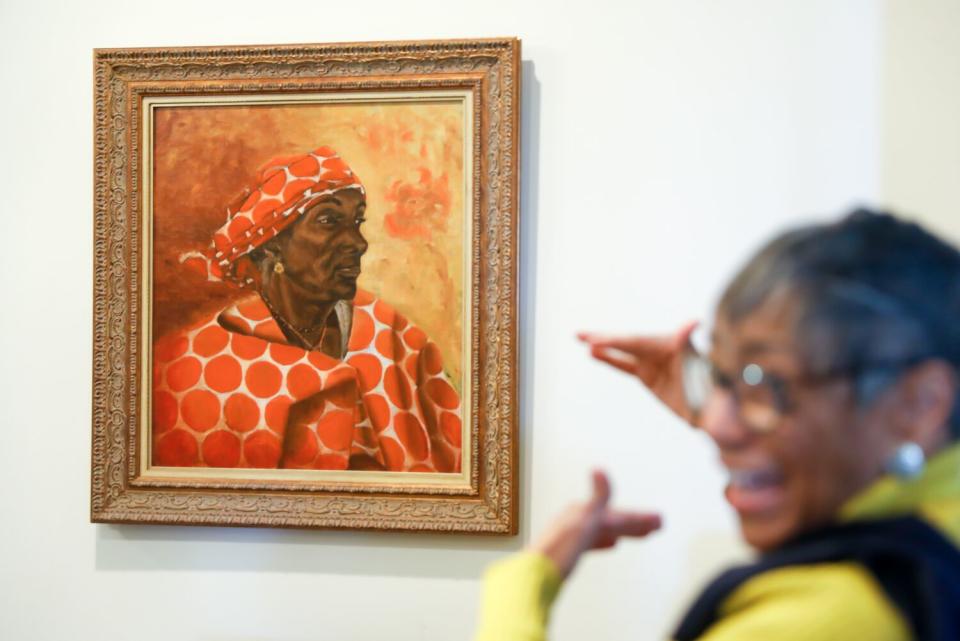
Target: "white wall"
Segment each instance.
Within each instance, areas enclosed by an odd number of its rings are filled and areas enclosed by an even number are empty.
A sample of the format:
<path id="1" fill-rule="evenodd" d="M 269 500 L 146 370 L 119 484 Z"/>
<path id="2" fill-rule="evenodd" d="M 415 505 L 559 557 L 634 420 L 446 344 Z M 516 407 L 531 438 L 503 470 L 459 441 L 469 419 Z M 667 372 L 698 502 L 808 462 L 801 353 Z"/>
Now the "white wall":
<path id="1" fill-rule="evenodd" d="M 7 312 L 0 323 L 0 423 L 5 437 L 0 452 L 0 639 L 437 639 L 468 639 L 475 619 L 479 576 L 485 564 L 518 548 L 569 500 L 584 495 L 588 469 L 603 464 L 616 479 L 618 502 L 664 509 L 666 532 L 587 561 L 564 592 L 554 620 L 555 639 L 655 639 L 666 634 L 683 604 L 710 573 L 741 553 L 730 513 L 720 498 L 722 476 L 708 443 L 663 412 L 632 382 L 589 362 L 572 337 L 577 329 L 662 330 L 706 313 L 719 287 L 749 249 L 786 224 L 880 197 L 881 12 L 872 0 L 553 2 L 306 2 L 193 1 L 72 3 L 50 0 L 0 3 L 0 54 L 4 99 L 0 103 L 2 280 Z M 522 536 L 508 539 L 325 532 L 92 525 L 88 522 L 92 225 L 91 48 L 98 47 L 311 42 L 514 35 L 524 40 L 522 235 Z"/>
<path id="2" fill-rule="evenodd" d="M 882 82 L 882 194 L 884 201 L 898 210 L 917 216 L 960 243 L 960 3 L 956 0 L 912 0 L 905 2 L 893 0 L 886 4 L 884 58 Z"/>

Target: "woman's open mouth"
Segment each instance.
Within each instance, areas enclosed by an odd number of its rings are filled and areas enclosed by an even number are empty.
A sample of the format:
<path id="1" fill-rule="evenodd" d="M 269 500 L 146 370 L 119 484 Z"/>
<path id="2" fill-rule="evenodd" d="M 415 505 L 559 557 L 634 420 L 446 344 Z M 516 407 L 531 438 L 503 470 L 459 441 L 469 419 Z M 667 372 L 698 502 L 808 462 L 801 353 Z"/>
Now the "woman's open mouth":
<path id="1" fill-rule="evenodd" d="M 361 272 L 361 269 L 359 265 L 352 266 L 347 266 L 339 267 L 335 269 L 335 275 L 340 278 L 357 278 Z"/>
<path id="2" fill-rule="evenodd" d="M 773 510 L 780 506 L 785 496 L 785 479 L 783 473 L 775 466 L 759 468 L 730 468 L 730 481 L 725 490 L 725 498 L 737 512 L 744 515 L 756 514 Z"/>

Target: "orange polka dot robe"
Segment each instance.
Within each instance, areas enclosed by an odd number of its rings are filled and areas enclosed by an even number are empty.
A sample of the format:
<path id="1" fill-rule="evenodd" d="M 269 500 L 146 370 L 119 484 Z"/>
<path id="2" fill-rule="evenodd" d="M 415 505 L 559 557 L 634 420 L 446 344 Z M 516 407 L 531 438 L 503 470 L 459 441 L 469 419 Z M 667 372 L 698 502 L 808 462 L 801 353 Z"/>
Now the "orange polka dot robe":
<path id="1" fill-rule="evenodd" d="M 152 463 L 158 466 L 188 466 L 333 470 L 380 470 L 414 472 L 459 472 L 461 463 L 461 402 L 445 375 L 439 350 L 426 334 L 384 302 L 361 290 L 352 302 L 352 323 L 343 360 L 290 345 L 259 294 L 252 295 L 182 331 L 161 339 L 154 345 Z M 357 179 L 332 150 L 324 147 L 303 156 L 273 160 L 261 172 L 259 186 L 236 212 L 228 211 L 228 220 L 206 253 L 192 252 L 180 260 L 198 264 L 209 278 L 224 279 L 246 287 L 255 284 L 256 271 L 243 263 L 249 253 L 288 225 L 319 197 L 342 188 L 361 188 Z M 238 217 L 251 222 L 235 224 Z"/>
<path id="2" fill-rule="evenodd" d="M 344 470 L 357 469 L 419 472 L 456 472 L 460 470 L 461 412 L 460 398 L 445 376 L 438 347 L 419 329 L 385 303 L 360 290 L 353 303 L 353 323 L 344 360 L 287 344 L 280 328 L 258 295 L 245 299 L 184 332 L 160 340 L 154 348 L 153 465 Z"/>

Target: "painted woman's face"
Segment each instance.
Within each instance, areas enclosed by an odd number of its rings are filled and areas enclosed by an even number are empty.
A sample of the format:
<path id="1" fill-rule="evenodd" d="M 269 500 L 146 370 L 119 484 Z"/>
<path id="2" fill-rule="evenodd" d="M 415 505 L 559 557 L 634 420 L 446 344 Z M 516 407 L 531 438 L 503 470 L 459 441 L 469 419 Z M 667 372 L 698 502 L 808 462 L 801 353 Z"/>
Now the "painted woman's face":
<path id="1" fill-rule="evenodd" d="M 356 282 L 361 270 L 361 257 L 369 246 L 360 230 L 366 206 L 364 195 L 358 189 L 343 189 L 325 197 L 305 211 L 301 218 L 280 239 L 280 256 L 285 269 L 285 276 L 297 286 L 306 297 L 320 301 L 351 300 L 356 294 Z"/>

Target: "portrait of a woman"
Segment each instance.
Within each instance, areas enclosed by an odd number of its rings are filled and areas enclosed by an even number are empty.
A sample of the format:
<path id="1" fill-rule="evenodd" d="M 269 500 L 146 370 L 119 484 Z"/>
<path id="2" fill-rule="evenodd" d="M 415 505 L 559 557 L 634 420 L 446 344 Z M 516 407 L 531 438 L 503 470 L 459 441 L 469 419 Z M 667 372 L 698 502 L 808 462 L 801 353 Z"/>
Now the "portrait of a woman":
<path id="1" fill-rule="evenodd" d="M 205 250 L 184 253 L 180 260 L 186 270 L 237 286 L 239 294 L 230 305 L 156 341 L 153 354 L 153 397 L 152 462 L 153 466 L 264 468 L 452 473 L 460 471 L 461 407 L 459 395 L 445 375 L 440 351 L 421 328 L 384 301 L 356 286 L 368 244 L 362 231 L 368 199 L 359 178 L 331 147 L 321 147 L 308 153 L 272 159 L 261 168 L 252 185 L 227 208 L 227 219 Z"/>

